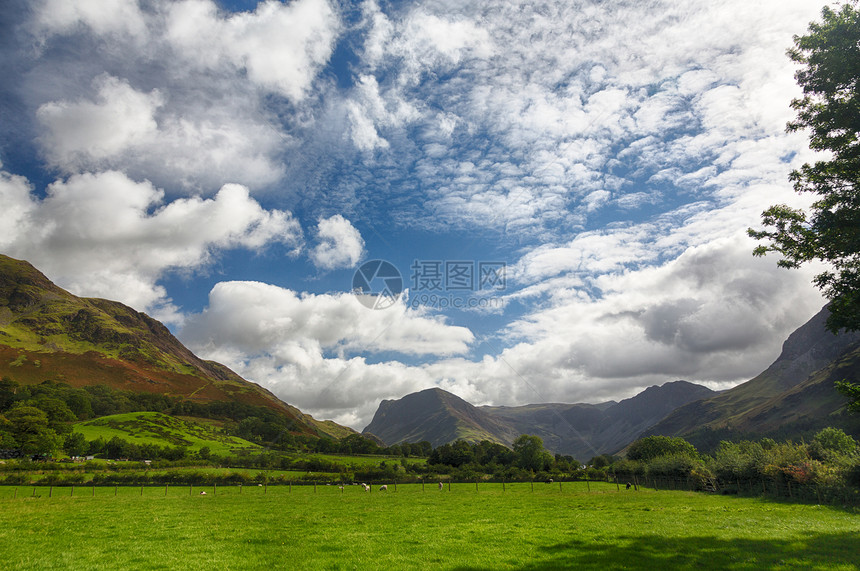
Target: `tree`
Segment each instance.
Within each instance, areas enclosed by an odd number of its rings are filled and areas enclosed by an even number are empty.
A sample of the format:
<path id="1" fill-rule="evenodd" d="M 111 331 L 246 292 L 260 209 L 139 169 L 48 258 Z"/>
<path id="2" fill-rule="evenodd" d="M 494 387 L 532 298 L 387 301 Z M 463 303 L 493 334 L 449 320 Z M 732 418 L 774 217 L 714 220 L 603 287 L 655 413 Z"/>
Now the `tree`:
<path id="1" fill-rule="evenodd" d="M 827 427 L 818 432 L 814 437 L 812 444 L 820 449 L 842 455 L 848 455 L 854 452 L 857 447 L 857 443 L 850 435 L 846 434 L 843 430 L 831 427 Z"/>
<path id="2" fill-rule="evenodd" d="M 60 440 L 55 431 L 48 427 L 48 416 L 43 410 L 30 406 L 16 406 L 5 415 L 10 424 L 10 432 L 24 452 L 29 454 L 38 453 L 45 453 L 52 454 L 60 446 Z"/>
<path id="3" fill-rule="evenodd" d="M 84 456 L 88 450 L 89 444 L 83 434 L 79 432 L 73 432 L 65 438 L 63 448 L 69 456 Z"/>
<path id="4" fill-rule="evenodd" d="M 834 384 L 837 390 L 849 399 L 849 403 L 847 405 L 847 410 L 860 413 L 860 384 L 851 383 L 844 380 L 835 382 Z"/>
<path id="5" fill-rule="evenodd" d="M 668 455 L 688 455 L 692 457 L 697 457 L 698 453 L 693 445 L 679 437 L 655 436 L 650 436 L 637 440 L 629 446 L 626 457 L 630 460 L 638 460 L 646 462 L 658 457 Z"/>
<path id="6" fill-rule="evenodd" d="M 797 111 L 796 120 L 788 123 L 787 131 L 810 130 L 810 149 L 827 153 L 827 159 L 804 165 L 790 174 L 796 192 L 818 195 L 808 212 L 784 205 L 774 205 L 761 214 L 765 230 L 748 229 L 750 237 L 770 241 L 755 248 L 754 255 L 759 256 L 775 251 L 784 257 L 777 262 L 780 267 L 797 268 L 809 261 L 822 260 L 830 267 L 815 277 L 814 282 L 830 301 L 827 327 L 835 333 L 842 329 L 860 331 L 860 136 L 860 14 L 855 1 L 836 9 L 825 7 L 822 11 L 822 22 L 811 22 L 807 36 L 794 36 L 794 48 L 788 51 L 788 56 L 803 67 L 794 74 L 804 96 L 791 102 L 791 107 Z"/>
<path id="7" fill-rule="evenodd" d="M 552 464 L 553 458 L 551 454 L 544 449 L 543 442 L 541 438 L 537 436 L 522 434 L 514 441 L 513 446 L 517 466 L 526 470 L 539 471 L 548 469 Z"/>

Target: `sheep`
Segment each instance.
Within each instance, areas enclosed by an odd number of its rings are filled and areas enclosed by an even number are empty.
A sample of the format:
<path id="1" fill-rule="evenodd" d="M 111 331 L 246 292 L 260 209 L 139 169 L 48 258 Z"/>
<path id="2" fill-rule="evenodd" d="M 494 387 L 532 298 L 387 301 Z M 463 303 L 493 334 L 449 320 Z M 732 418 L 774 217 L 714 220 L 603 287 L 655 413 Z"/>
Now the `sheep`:
<path id="1" fill-rule="evenodd" d="M 204 491 L 202 491 L 201 490 L 200 495 L 206 495 L 208 494 Z"/>
<path id="2" fill-rule="evenodd" d="M 443 483 L 440 481 L 438 485 L 438 488 L 440 491 L 443 490 Z"/>
<path id="3" fill-rule="evenodd" d="M 379 491 L 387 491 L 387 485 L 382 485 L 381 487 L 380 485 Z"/>
<path id="4" fill-rule="evenodd" d="M 370 486 L 367 484 L 363 483 L 361 484 L 364 488 L 365 493 L 366 492 L 370 492 L 371 490 Z"/>

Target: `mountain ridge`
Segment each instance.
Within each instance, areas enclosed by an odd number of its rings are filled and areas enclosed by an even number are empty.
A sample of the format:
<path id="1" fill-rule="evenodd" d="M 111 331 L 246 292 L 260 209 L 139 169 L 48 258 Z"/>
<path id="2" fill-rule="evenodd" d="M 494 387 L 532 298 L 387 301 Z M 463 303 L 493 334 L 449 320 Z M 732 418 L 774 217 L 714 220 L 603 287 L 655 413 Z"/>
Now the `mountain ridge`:
<path id="1" fill-rule="evenodd" d="M 542 438 L 547 449 L 553 452 L 572 455 L 583 460 L 605 453 L 612 453 L 626 445 L 653 422 L 654 416 L 690 400 L 714 393 L 710 389 L 684 381 L 676 381 L 660 387 L 650 387 L 638 395 L 622 401 L 593 404 L 546 403 L 517 406 L 474 406 L 459 397 L 441 389 L 433 388 L 406 395 L 400 399 L 382 401 L 372 421 L 362 432 L 373 434 L 389 444 L 427 440 L 435 446 L 462 439 L 473 442 L 487 440 L 510 446 L 519 434 L 533 434 Z M 644 413 L 645 407 L 658 412 Z"/>

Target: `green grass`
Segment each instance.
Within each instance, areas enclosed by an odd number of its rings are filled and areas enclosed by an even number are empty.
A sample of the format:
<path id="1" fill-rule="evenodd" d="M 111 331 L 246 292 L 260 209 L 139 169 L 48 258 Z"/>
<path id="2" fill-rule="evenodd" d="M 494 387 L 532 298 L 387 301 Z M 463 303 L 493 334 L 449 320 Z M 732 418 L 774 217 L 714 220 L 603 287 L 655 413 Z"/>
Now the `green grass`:
<path id="1" fill-rule="evenodd" d="M 49 488 L 20 488 L 0 487 L 0 559 L 8 569 L 106 569 L 129 568 L 164 569 L 630 569 L 857 569 L 860 550 L 860 513 L 824 506 L 778 503 L 755 499 L 677 492 L 629 491 L 602 484 L 566 483 L 561 491 L 557 485 L 508 484 L 505 493 L 499 484 L 456 484 L 440 493 L 434 486 L 399 485 L 397 491 L 365 493 L 357 486 L 292 487 L 197 488 L 176 487 L 118 488 L 83 488 L 54 488 L 48 498 Z"/>
<path id="2" fill-rule="evenodd" d="M 94 440 L 100 437 L 107 441 L 115 436 L 136 444 L 147 444 L 185 446 L 193 452 L 207 446 L 213 454 L 228 455 L 242 449 L 256 451 L 261 448 L 257 445 L 242 439 L 221 433 L 213 426 L 181 419 L 156 412 L 136 412 L 107 416 L 77 423 L 73 427 L 73 431 L 82 433 L 88 440 Z"/>

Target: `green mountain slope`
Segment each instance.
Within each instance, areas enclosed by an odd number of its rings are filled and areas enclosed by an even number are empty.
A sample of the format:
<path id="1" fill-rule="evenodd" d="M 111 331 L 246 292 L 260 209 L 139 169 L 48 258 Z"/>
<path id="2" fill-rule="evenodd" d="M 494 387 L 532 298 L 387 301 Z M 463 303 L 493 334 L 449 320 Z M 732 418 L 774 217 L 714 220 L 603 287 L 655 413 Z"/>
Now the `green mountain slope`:
<path id="1" fill-rule="evenodd" d="M 180 343 L 163 324 L 118 302 L 92 298 L 80 298 L 56 286 L 29 263 L 0 255 L 0 374 L 23 384 L 35 384 L 49 379 L 77 386 L 104 384 L 118 389 L 163 394 L 201 402 L 222 401 L 269 407 L 290 420 L 295 432 L 338 437 L 355 432 L 330 422 L 320 422 L 285 403 L 264 388 L 245 380 L 224 365 L 200 359 Z"/>
<path id="2" fill-rule="evenodd" d="M 189 451 L 195 452 L 205 447 L 215 454 L 226 455 L 235 454 L 241 450 L 258 451 L 260 446 L 237 437 L 227 435 L 213 426 L 198 422 L 181 419 L 155 412 L 138 412 L 106 416 L 77 423 L 73 426 L 73 430 L 82 434 L 89 440 L 103 439 L 108 441 L 115 436 L 137 445 L 150 444 L 161 446 L 178 446 L 187 447 Z"/>

